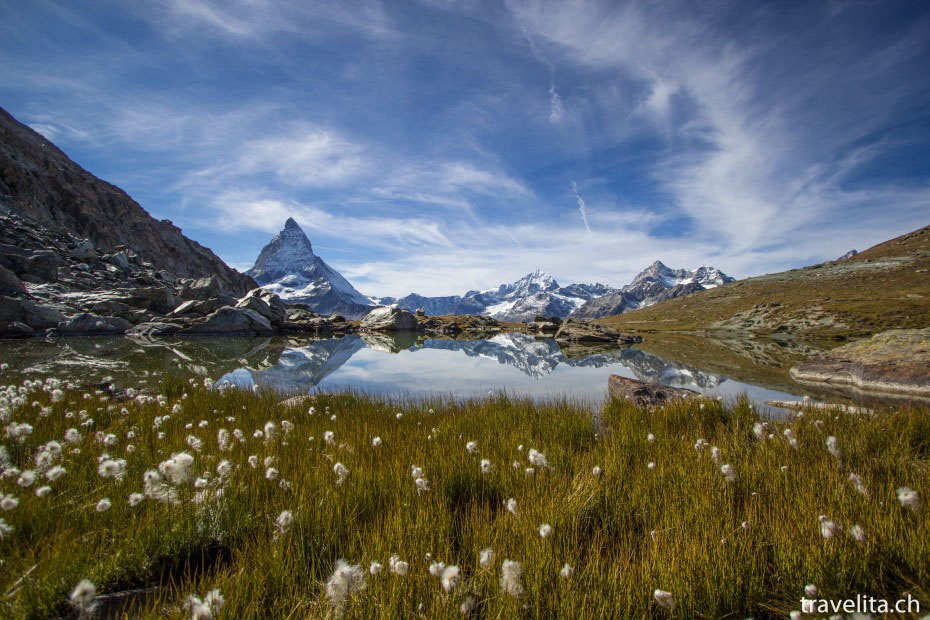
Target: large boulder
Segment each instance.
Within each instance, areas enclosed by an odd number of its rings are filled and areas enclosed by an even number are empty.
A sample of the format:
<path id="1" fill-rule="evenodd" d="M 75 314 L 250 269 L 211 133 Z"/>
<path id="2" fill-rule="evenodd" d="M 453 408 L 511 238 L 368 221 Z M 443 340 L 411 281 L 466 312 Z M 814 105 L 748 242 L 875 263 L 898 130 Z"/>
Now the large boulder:
<path id="1" fill-rule="evenodd" d="M 179 305 L 165 316 L 176 317 L 187 315 L 194 315 L 205 316 L 217 310 L 222 307 L 222 303 L 217 299 L 204 300 L 206 301 L 193 300 L 185 301 Z"/>
<path id="2" fill-rule="evenodd" d="M 226 306 L 212 313 L 202 322 L 191 326 L 181 331 L 182 334 L 200 335 L 211 334 L 271 334 L 275 332 L 269 320 L 253 310 Z"/>
<path id="3" fill-rule="evenodd" d="M 10 270 L 0 265 L 0 294 L 17 293 L 21 293 L 25 291 L 22 281 Z"/>
<path id="4" fill-rule="evenodd" d="M 190 281 L 182 287 L 178 295 L 181 299 L 188 300 L 199 300 L 204 301 L 212 299 L 217 299 L 221 300 L 223 304 L 228 305 L 234 304 L 236 300 L 227 290 L 223 283 L 215 276 L 210 276 Z"/>
<path id="5" fill-rule="evenodd" d="M 51 250 L 37 250 L 31 256 L 31 265 L 28 273 L 43 282 L 56 282 L 58 279 L 58 268 L 64 265 L 64 263 L 57 253 Z"/>
<path id="6" fill-rule="evenodd" d="M 569 342 L 585 342 L 631 344 L 643 341 L 641 337 L 624 334 L 599 324 L 573 319 L 566 319 L 561 325 L 555 335 L 555 340 Z"/>
<path id="7" fill-rule="evenodd" d="M 60 333 L 69 335 L 84 334 L 88 335 L 109 334 L 122 334 L 132 327 L 131 323 L 122 318 L 110 316 L 102 316 L 85 312 L 76 315 L 58 324 L 57 328 Z"/>
<path id="8" fill-rule="evenodd" d="M 281 326 L 287 319 L 288 309 L 276 294 L 261 288 L 256 288 L 247 293 L 236 305 L 236 307 L 251 309 L 259 313 L 270 321 L 272 325 Z"/>
<path id="9" fill-rule="evenodd" d="M 33 329 L 43 329 L 55 327 L 63 320 L 63 316 L 53 308 L 43 306 L 28 300 L 0 296 L 0 324 L 7 324 L 17 322 L 22 323 Z"/>
<path id="10" fill-rule="evenodd" d="M 416 331 L 418 328 L 418 322 L 415 315 L 407 311 L 396 308 L 379 307 L 368 313 L 362 320 L 359 328 L 364 331 L 383 331 L 387 332 L 408 331 Z"/>
<path id="11" fill-rule="evenodd" d="M 660 406 L 673 402 L 698 398 L 702 397 L 700 393 L 682 388 L 674 388 L 611 374 L 608 379 L 608 392 L 611 397 L 622 400 L 630 400 L 636 405 L 645 407 Z"/>

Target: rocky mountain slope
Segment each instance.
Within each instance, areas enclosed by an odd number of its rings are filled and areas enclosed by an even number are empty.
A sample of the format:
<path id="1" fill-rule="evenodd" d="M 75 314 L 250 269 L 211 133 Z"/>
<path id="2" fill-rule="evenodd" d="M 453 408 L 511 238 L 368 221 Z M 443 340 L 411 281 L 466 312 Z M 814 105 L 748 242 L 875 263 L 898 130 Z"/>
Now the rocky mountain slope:
<path id="1" fill-rule="evenodd" d="M 60 150 L 38 133 L 20 123 L 0 107 L 0 205 L 9 211 L 25 215 L 55 233 L 69 234 L 78 239 L 88 239 L 99 253 L 108 253 L 122 247 L 130 249 L 156 270 L 163 270 L 179 278 L 195 278 L 215 276 L 231 294 L 240 295 L 256 286 L 250 278 L 229 267 L 208 249 L 184 236 L 180 229 L 167 220 L 157 221 L 121 189 L 97 178 L 72 161 Z"/>
<path id="2" fill-rule="evenodd" d="M 811 266 L 742 280 L 602 320 L 613 327 L 624 331 L 647 330 L 697 331 L 737 331 L 833 338 L 860 337 L 895 328 L 921 328 L 930 326 L 930 225 L 875 246 L 857 254 Z"/>
<path id="3" fill-rule="evenodd" d="M 682 269 L 675 270 L 667 267 L 660 261 L 656 261 L 642 272 L 628 285 L 587 302 L 572 314 L 573 318 L 592 319 L 615 315 L 704 290 L 710 289 L 735 280 L 713 267 L 702 266 L 693 271 Z"/>
<path id="4" fill-rule="evenodd" d="M 288 218 L 284 227 L 260 253 L 254 266 L 246 273 L 264 288 L 280 296 L 285 302 L 306 304 L 313 311 L 326 314 L 337 314 L 352 319 L 360 318 L 373 308 L 370 300 L 354 288 L 343 276 L 333 269 L 314 253 L 309 239 L 293 218 Z"/>

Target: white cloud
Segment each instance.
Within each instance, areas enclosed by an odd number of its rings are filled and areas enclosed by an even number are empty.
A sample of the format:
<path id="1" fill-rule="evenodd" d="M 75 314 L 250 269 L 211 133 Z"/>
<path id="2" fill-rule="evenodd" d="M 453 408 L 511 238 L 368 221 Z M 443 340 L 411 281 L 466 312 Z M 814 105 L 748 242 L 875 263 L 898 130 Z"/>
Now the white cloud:
<path id="1" fill-rule="evenodd" d="M 561 122 L 564 114 L 564 109 L 561 98 L 555 88 L 554 84 L 552 84 L 549 89 L 550 99 L 550 109 L 549 122 L 552 124 L 557 124 Z"/>

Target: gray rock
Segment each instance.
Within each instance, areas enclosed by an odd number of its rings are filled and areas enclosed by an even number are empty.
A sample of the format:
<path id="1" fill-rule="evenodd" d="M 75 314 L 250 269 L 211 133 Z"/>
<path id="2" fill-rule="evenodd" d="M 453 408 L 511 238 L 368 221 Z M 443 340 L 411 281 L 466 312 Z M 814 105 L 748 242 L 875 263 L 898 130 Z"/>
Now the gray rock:
<path id="1" fill-rule="evenodd" d="M 627 335 L 616 331 L 599 324 L 573 319 L 566 319 L 559 328 L 555 336 L 555 340 L 570 342 L 592 342 L 628 344 L 642 342 L 642 337 Z"/>
<path id="2" fill-rule="evenodd" d="M 179 297 L 185 300 L 199 300 L 203 301 L 211 299 L 223 299 L 225 304 L 235 302 L 220 281 L 216 276 L 210 276 L 190 281 L 184 286 L 179 293 Z"/>
<path id="3" fill-rule="evenodd" d="M 34 335 L 34 330 L 24 323 L 17 321 L 5 324 L 0 324 L 0 338 L 20 338 Z"/>
<path id="4" fill-rule="evenodd" d="M 22 281 L 17 277 L 15 273 L 0 265 L 0 293 L 4 294 L 11 293 L 21 293 L 25 291 Z"/>
<path id="5" fill-rule="evenodd" d="M 62 315 L 55 309 L 40 305 L 28 300 L 0 296 L 0 324 L 7 324 L 17 322 L 23 323 L 33 329 L 44 329 L 57 326 L 63 319 Z"/>
<path id="6" fill-rule="evenodd" d="M 75 246 L 71 251 L 71 255 L 81 261 L 96 258 L 96 251 L 92 241 L 88 239 L 78 240 Z"/>
<path id="7" fill-rule="evenodd" d="M 274 333 L 274 329 L 267 319 L 253 310 L 226 306 L 212 313 L 201 323 L 195 324 L 179 332 L 186 334 L 266 334 Z"/>
<path id="8" fill-rule="evenodd" d="M 256 288 L 245 295 L 236 305 L 236 307 L 251 309 L 257 312 L 266 318 L 274 325 L 282 325 L 287 319 L 287 308 L 277 295 L 265 290 L 261 288 Z"/>
<path id="9" fill-rule="evenodd" d="M 216 299 L 203 301 L 191 300 L 183 302 L 166 315 L 170 317 L 189 315 L 196 315 L 205 316 L 219 309 L 222 305 L 220 301 Z"/>
<path id="10" fill-rule="evenodd" d="M 396 308 L 379 307 L 368 313 L 361 321 L 360 329 L 364 331 L 416 331 L 419 325 L 415 316 L 410 312 Z"/>
<path id="11" fill-rule="evenodd" d="M 125 332 L 133 326 L 123 318 L 108 316 L 102 316 L 86 312 L 80 313 L 65 321 L 60 322 L 57 328 L 60 333 L 65 334 L 120 334 Z"/>
<path id="12" fill-rule="evenodd" d="M 120 268 L 126 270 L 130 268 L 129 257 L 125 251 L 121 251 L 114 254 L 109 258 L 110 262 Z"/>
<path id="13" fill-rule="evenodd" d="M 58 278 L 58 268 L 64 264 L 60 257 L 54 251 L 48 250 L 40 250 L 32 253 L 31 260 L 30 275 L 40 278 L 44 282 L 56 282 Z"/>
<path id="14" fill-rule="evenodd" d="M 136 325 L 127 331 L 127 335 L 131 336 L 147 338 L 152 338 L 175 335 L 182 330 L 184 326 L 178 323 L 157 321 L 150 321 Z"/>
<path id="15" fill-rule="evenodd" d="M 623 400 L 630 400 L 636 405 L 645 407 L 658 406 L 677 401 L 701 398 L 701 393 L 682 388 L 675 388 L 624 377 L 617 375 L 610 375 L 608 381 L 608 392 L 611 397 Z"/>

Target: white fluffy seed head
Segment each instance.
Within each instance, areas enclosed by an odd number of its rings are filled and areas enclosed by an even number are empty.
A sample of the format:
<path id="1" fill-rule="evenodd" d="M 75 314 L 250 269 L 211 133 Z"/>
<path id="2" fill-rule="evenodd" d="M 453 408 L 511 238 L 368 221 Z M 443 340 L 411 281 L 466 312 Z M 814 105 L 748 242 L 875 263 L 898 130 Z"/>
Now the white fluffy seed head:
<path id="1" fill-rule="evenodd" d="M 500 582 L 500 588 L 503 593 L 516 597 L 522 596 L 524 592 L 522 581 L 522 567 L 519 562 L 506 559 L 502 562 Z"/>
<path id="2" fill-rule="evenodd" d="M 551 535 L 552 531 L 552 526 L 548 524 L 543 524 L 538 527 L 538 532 L 541 538 L 546 538 Z"/>
<path id="3" fill-rule="evenodd" d="M 511 498 L 505 501 L 505 506 L 508 511 L 515 516 L 517 515 L 517 502 L 515 498 Z"/>
<path id="4" fill-rule="evenodd" d="M 73 608 L 83 615 L 92 611 L 95 606 L 94 600 L 96 597 L 96 586 L 90 581 L 83 578 L 72 591 L 69 597 L 69 601 Z"/>
<path id="5" fill-rule="evenodd" d="M 480 551 L 479 556 L 479 565 L 482 567 L 486 567 L 490 566 L 493 562 L 494 558 L 494 552 L 492 548 L 488 547 Z"/>
<path id="6" fill-rule="evenodd" d="M 548 467 L 549 465 L 546 456 L 542 453 L 536 450 L 531 448 L 528 453 L 528 459 L 531 464 L 536 467 Z"/>
<path id="7" fill-rule="evenodd" d="M 659 606 L 669 610 L 674 609 L 675 605 L 674 597 L 671 592 L 665 591 L 657 588 L 654 592 L 654 599 Z"/>
<path id="8" fill-rule="evenodd" d="M 567 579 L 573 574 L 574 570 L 568 563 L 565 563 L 560 571 L 560 576 L 565 579 Z"/>
<path id="9" fill-rule="evenodd" d="M 443 570 L 441 576 L 441 584 L 443 588 L 447 593 L 452 591 L 458 584 L 461 578 L 458 566 L 446 566 Z"/>

